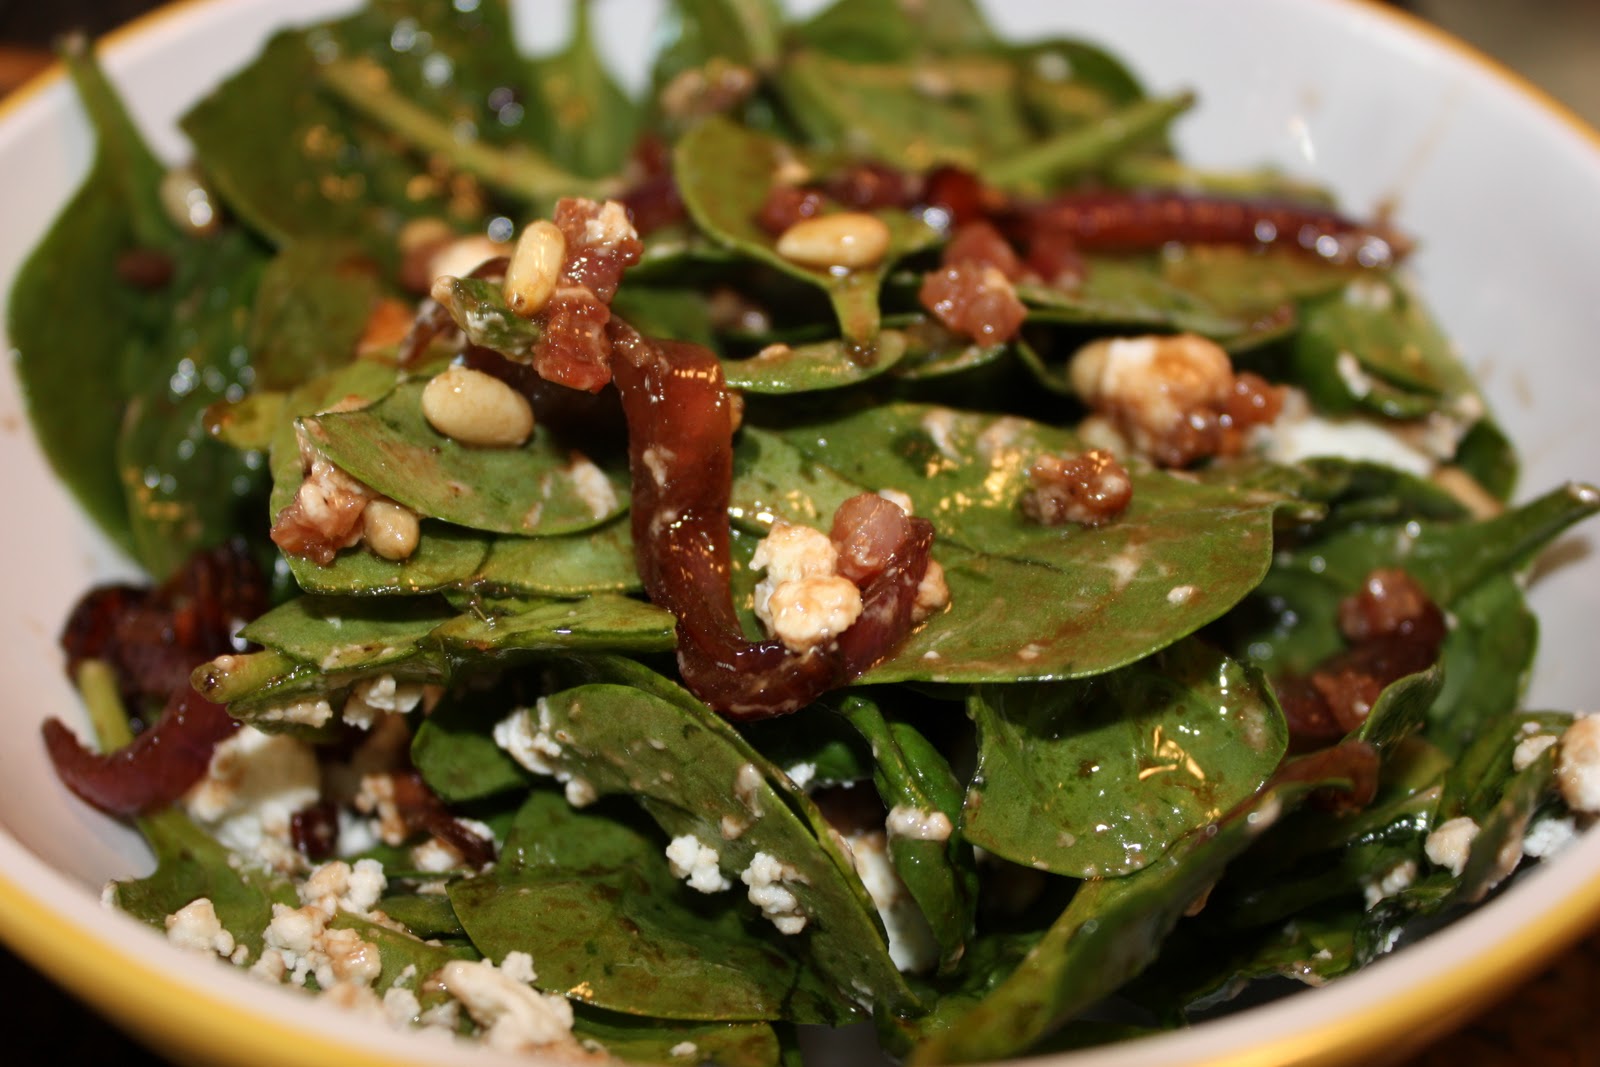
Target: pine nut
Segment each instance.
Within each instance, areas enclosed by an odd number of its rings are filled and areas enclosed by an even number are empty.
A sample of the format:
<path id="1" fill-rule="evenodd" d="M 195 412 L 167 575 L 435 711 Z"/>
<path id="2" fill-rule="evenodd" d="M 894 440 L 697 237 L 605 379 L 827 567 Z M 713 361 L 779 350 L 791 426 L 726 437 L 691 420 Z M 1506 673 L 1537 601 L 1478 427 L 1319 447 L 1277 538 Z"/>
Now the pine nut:
<path id="1" fill-rule="evenodd" d="M 511 311 L 522 318 L 530 318 L 542 310 L 557 287 L 566 253 L 566 242 L 562 231 L 552 221 L 540 219 L 524 228 L 511 256 L 504 283 L 504 296 Z"/>
<path id="2" fill-rule="evenodd" d="M 427 263 L 430 280 L 443 276 L 460 277 L 468 275 L 485 262 L 496 257 L 507 255 L 510 249 L 507 244 L 495 241 L 480 233 L 452 240 L 432 255 Z"/>
<path id="3" fill-rule="evenodd" d="M 788 228 L 777 240 L 776 249 L 779 255 L 795 263 L 811 268 L 852 270 L 870 269 L 883 261 L 890 243 L 889 229 L 881 219 L 865 213 L 845 212 L 804 219 Z"/>
<path id="4" fill-rule="evenodd" d="M 393 561 L 405 560 L 414 553 L 419 543 L 420 527 L 418 516 L 408 508 L 389 500 L 373 500 L 367 504 L 362 516 L 362 534 L 370 549 L 382 558 Z"/>
<path id="5" fill-rule="evenodd" d="M 185 166 L 167 171 L 162 177 L 158 187 L 158 195 L 164 211 L 172 221 L 188 234 L 203 236 L 216 232 L 221 222 L 209 190 L 202 184 L 194 171 Z"/>
<path id="6" fill-rule="evenodd" d="M 430 380 L 423 391 L 421 402 L 423 415 L 435 430 L 463 444 L 490 447 L 514 447 L 525 443 L 534 428 L 534 418 L 530 405 L 523 395 L 499 379 L 479 371 L 455 364 Z"/>

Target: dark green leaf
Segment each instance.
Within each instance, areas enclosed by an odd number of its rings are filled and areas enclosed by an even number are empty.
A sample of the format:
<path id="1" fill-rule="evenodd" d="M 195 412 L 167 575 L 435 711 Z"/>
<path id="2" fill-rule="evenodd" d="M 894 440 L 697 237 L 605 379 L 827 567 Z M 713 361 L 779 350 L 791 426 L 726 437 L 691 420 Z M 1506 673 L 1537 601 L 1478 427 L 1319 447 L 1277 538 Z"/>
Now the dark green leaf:
<path id="1" fill-rule="evenodd" d="M 116 446 L 116 461 L 122 476 L 136 556 L 153 575 L 164 578 L 198 549 L 220 543 L 244 528 L 267 485 L 264 456 L 239 453 L 211 437 L 205 425 L 205 409 L 214 402 L 241 398 L 253 375 L 248 347 L 248 307 L 255 294 L 265 259 L 259 247 L 241 231 L 229 230 L 209 239 L 184 244 L 168 295 L 166 328 L 145 351 L 145 358 L 125 366 L 130 386 Z"/>
<path id="2" fill-rule="evenodd" d="M 998 42 L 977 7 L 968 0 L 937 0 L 912 10 L 896 0 L 839 0 L 792 29 L 791 38 L 798 43 L 856 63 L 916 61 L 989 49 Z"/>
<path id="3" fill-rule="evenodd" d="M 294 554 L 285 557 L 298 585 L 308 593 L 339 595 L 414 594 L 431 592 L 467 581 L 475 575 L 486 558 L 490 540 L 485 534 L 431 521 L 423 521 L 417 550 L 401 561 L 386 560 L 360 546 L 340 552 L 330 564 L 324 565 Z M 316 379 L 296 390 L 284 407 L 282 420 L 274 436 L 271 453 L 273 483 L 270 506 L 273 517 L 292 503 L 305 475 L 294 421 L 301 416 L 310 416 L 353 398 L 371 403 L 394 388 L 394 368 L 370 361 L 360 361 Z"/>
<path id="4" fill-rule="evenodd" d="M 514 447 L 481 447 L 463 444 L 435 430 L 423 416 L 421 400 L 424 382 L 407 382 L 370 407 L 302 418 L 297 425 L 306 440 L 337 466 L 370 487 L 423 515 L 472 529 L 528 536 L 569 533 L 593 528 L 622 513 L 627 506 L 628 484 L 623 470 L 602 471 L 580 453 L 559 446 L 547 428 L 539 426 L 525 445 Z"/>
<path id="5" fill-rule="evenodd" d="M 836 273 L 801 266 L 777 254 L 774 238 L 759 227 L 757 218 L 781 160 L 793 152 L 779 141 L 721 118 L 704 120 L 680 140 L 675 151 L 675 175 L 685 205 L 700 229 L 717 242 L 826 292 L 834 307 L 844 338 L 870 348 L 876 341 L 879 323 L 878 293 L 888 267 L 901 256 L 932 246 L 938 236 L 928 225 L 898 210 L 878 213 L 891 232 L 890 248 L 882 264 L 875 268 Z"/>
<path id="6" fill-rule="evenodd" d="M 934 550 L 951 587 L 951 607 L 914 634 L 898 652 L 868 675 L 869 680 L 1003 681 L 1087 676 L 1133 662 L 1218 617 L 1258 584 L 1271 559 L 1273 514 L 1283 499 L 1274 493 L 1195 483 L 1155 471 L 1134 471 L 1133 503 L 1123 515 L 1103 528 L 1045 527 L 1024 519 L 1017 505 L 1033 457 L 1044 452 L 1078 452 L 1082 447 L 1070 432 L 1018 419 L 898 403 L 786 430 L 783 437 L 821 472 L 804 481 L 793 475 L 797 463 L 763 441 L 761 455 L 772 459 L 772 483 L 789 489 L 750 501 L 742 493 L 764 473 L 761 465 L 736 483 L 734 503 L 750 514 L 755 503 L 791 520 L 823 526 L 832 512 L 838 476 L 867 489 L 901 489 L 913 498 L 916 514 L 932 519 L 939 531 Z M 1025 602 L 1037 610 L 1016 611 Z"/>
<path id="7" fill-rule="evenodd" d="M 1100 118 L 1009 152 L 999 148 L 991 157 L 978 160 L 976 170 L 988 181 L 1003 188 L 1048 188 L 1107 166 L 1118 155 L 1132 147 L 1158 143 L 1173 120 L 1195 104 L 1193 93 L 1182 93 L 1175 96 L 1143 99 L 1123 105 Z"/>
<path id="8" fill-rule="evenodd" d="M 983 686 L 969 699 L 969 709 L 980 730 L 979 765 L 965 803 L 962 831 L 974 844 L 1018 863 L 1081 879 L 1121 876 L 1154 863 L 1174 842 L 1255 793 L 1277 767 L 1287 744 L 1287 726 L 1259 677 L 1199 641 L 1185 641 L 1139 663 L 1085 682 L 1032 686 Z"/>
<path id="9" fill-rule="evenodd" d="M 275 608 L 244 627 L 239 636 L 329 672 L 386 666 L 409 658 L 433 630 L 458 614 L 440 599 L 432 597 L 407 598 L 403 600 L 302 595 Z"/>
<path id="10" fill-rule="evenodd" d="M 1515 576 L 1506 573 L 1489 579 L 1457 599 L 1450 607 L 1455 624 L 1447 635 L 1440 656 L 1445 668 L 1445 685 L 1429 713 L 1428 737 L 1447 751 L 1460 752 L 1488 723 L 1519 705 L 1532 666 L 1539 628 Z"/>
<path id="11" fill-rule="evenodd" d="M 486 558 L 477 572 L 466 584 L 489 593 L 507 595 L 568 597 L 597 592 L 635 592 L 641 588 L 634 561 L 634 549 L 628 520 L 623 517 L 594 529 L 571 535 L 542 537 L 499 537 L 492 540 Z"/>
<path id="12" fill-rule="evenodd" d="M 638 109 L 604 67 L 594 49 L 589 0 L 573 0 L 573 35 L 563 51 L 534 61 L 531 75 L 537 91 L 537 105 L 546 110 L 548 127 L 540 143 L 553 161 L 579 175 L 598 178 L 618 173 L 633 146 L 639 119 Z"/>
<path id="13" fill-rule="evenodd" d="M 679 1067 L 687 1061 L 710 1067 L 779 1067 L 784 1052 L 777 1034 L 765 1023 L 689 1023 L 635 1018 L 596 1010 L 578 1008 L 573 1033 L 582 1041 L 595 1041 L 613 1056 L 631 1064 L 657 1064 L 663 1067 Z M 687 1055 L 682 1051 L 686 1044 L 694 1047 Z"/>
<path id="14" fill-rule="evenodd" d="M 525 362 L 531 361 L 533 349 L 542 335 L 542 327 L 538 322 L 520 317 L 511 311 L 505 300 L 502 284 L 481 279 L 449 277 L 434 286 L 434 296 L 450 315 L 469 343 L 490 349 L 514 361 Z"/>
<path id="15" fill-rule="evenodd" d="M 825 831 L 826 824 L 804 796 L 720 719 L 691 698 L 668 701 L 628 686 L 595 683 L 559 692 L 540 705 L 550 718 L 543 731 L 560 739 L 561 753 L 549 761 L 560 772 L 582 780 L 600 794 L 634 795 L 671 836 L 690 834 L 720 851 L 719 868 L 731 881 L 749 867 L 758 852 L 777 858 L 797 873 L 781 883 L 794 896 L 807 924 L 793 942 L 814 969 L 848 998 L 866 997 L 886 1011 L 914 1011 L 918 1002 L 890 960 L 878 917 L 848 858 Z"/>
<path id="16" fill-rule="evenodd" d="M 771 345 L 752 357 L 721 361 L 728 387 L 762 394 L 780 394 L 841 388 L 864 381 L 897 367 L 907 352 L 906 336 L 899 331 L 886 329 L 878 334 L 876 343 L 864 348 L 848 341 L 838 340 L 794 347 L 784 344 Z"/>
<path id="17" fill-rule="evenodd" d="M 416 728 L 410 751 L 413 764 L 432 790 L 448 803 L 460 803 L 527 788 L 533 777 L 493 740 L 493 727 L 510 713 L 507 705 L 480 691 L 450 694 Z"/>
<path id="18" fill-rule="evenodd" d="M 921 837 L 897 832 L 897 815 L 924 826 L 933 815 L 942 815 L 952 829 L 960 823 L 963 789 L 942 753 L 907 721 L 887 721 L 875 703 L 857 693 L 844 697 L 839 711 L 871 746 L 874 767 L 873 780 L 883 805 L 889 809 L 888 844 L 894 867 L 929 926 L 940 947 L 940 970 L 949 972 L 962 958 L 972 934 L 978 887 L 972 847 L 961 835 Z"/>
<path id="19" fill-rule="evenodd" d="M 919 173 L 945 162 L 979 172 L 988 160 L 1020 150 L 1032 137 L 1017 99 L 1017 71 L 1002 57 L 972 53 L 925 62 L 860 62 L 811 48 L 792 51 L 777 76 L 777 85 L 787 110 L 814 147 L 845 154 L 864 155 Z"/>
<path id="20" fill-rule="evenodd" d="M 233 863 L 230 852 L 178 810 L 166 810 L 141 818 L 138 827 L 157 857 L 156 871 L 144 878 L 114 883 L 117 907 L 163 931 L 166 917 L 203 896 L 211 900 L 221 924 L 239 944 L 249 947 L 251 960 L 260 957 L 264 932 L 272 917 L 272 904 L 299 905 L 294 889 L 287 879 L 263 870 Z"/>
<path id="21" fill-rule="evenodd" d="M 674 77 L 690 69 L 703 67 L 715 60 L 765 73 L 779 61 L 784 21 L 782 5 L 775 0 L 679 0 L 667 7 L 665 20 L 660 30 L 663 43 L 656 57 L 651 81 L 658 90 Z"/>
<path id="22" fill-rule="evenodd" d="M 1281 776 L 1253 799 L 1204 829 L 1184 838 L 1155 863 L 1128 877 L 1083 882 L 1069 906 L 1013 973 L 974 1007 L 924 1039 L 908 1057 L 911 1064 L 959 1063 L 1002 1058 L 1023 1051 L 1061 1022 L 1116 989 L 1154 960 L 1160 944 L 1184 912 L 1262 832 L 1316 789 L 1349 783 L 1336 758 L 1313 757 L 1288 764 Z"/>
<path id="23" fill-rule="evenodd" d="M 524 804 L 493 872 L 452 885 L 451 901 L 474 942 L 496 958 L 512 950 L 536 952 L 540 988 L 573 996 L 600 1008 L 661 1018 L 720 1021 L 775 1018 L 834 1022 L 849 1013 L 801 970 L 786 949 L 753 932 L 735 909 L 710 906 L 671 876 L 660 839 L 620 816 L 574 810 L 558 795 L 536 789 Z"/>
<path id="24" fill-rule="evenodd" d="M 280 252 L 264 269 L 254 303 L 247 342 L 255 369 L 253 389 L 288 390 L 352 360 L 380 292 L 374 265 L 359 254 L 351 244 L 314 240 L 299 241 Z"/>
<path id="25" fill-rule="evenodd" d="M 273 651 L 220 657 L 196 671 L 196 686 L 211 700 L 228 704 L 235 715 L 270 726 L 284 721 L 284 706 L 306 700 L 340 701 L 354 683 L 389 675 L 402 682 L 446 683 L 458 675 L 467 676 L 523 662 L 547 652 L 625 652 L 635 654 L 669 650 L 675 645 L 673 616 L 644 602 L 607 594 L 577 600 L 498 601 L 432 625 L 432 606 L 421 608 L 407 621 L 385 625 L 376 604 L 362 612 L 359 603 L 352 607 L 352 628 L 364 638 L 353 642 L 344 629 L 344 616 L 292 606 L 280 617 L 285 626 L 277 631 L 301 659 Z M 364 639 L 379 632 L 383 640 Z"/>

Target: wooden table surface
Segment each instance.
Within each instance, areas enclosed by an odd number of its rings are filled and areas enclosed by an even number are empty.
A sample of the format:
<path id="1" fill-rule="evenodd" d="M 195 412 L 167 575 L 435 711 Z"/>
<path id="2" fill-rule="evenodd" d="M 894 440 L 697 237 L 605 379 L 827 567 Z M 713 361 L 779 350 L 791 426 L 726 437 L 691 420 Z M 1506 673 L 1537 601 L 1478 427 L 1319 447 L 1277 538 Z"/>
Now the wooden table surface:
<path id="1" fill-rule="evenodd" d="M 1503 999 L 1459 1030 L 1405 1061 L 1402 1067 L 1600 1067 L 1600 931 L 1593 933 L 1520 988 L 1509 990 Z M 115 1065 L 119 1067 L 169 1067 L 167 1060 L 137 1045 L 32 968 L 0 946 L 0 989 L 7 989 L 14 1024 L 9 1027 L 7 1065 Z M 84 0 L 48 4 L 0 0 L 0 96 L 49 64 L 48 53 L 40 48 L 55 30 L 74 24 L 101 33 L 151 5 L 148 0 Z M 1600 66 L 1600 41 L 1594 41 L 1596 62 Z M 1537 81 L 1538 70 L 1523 70 Z"/>

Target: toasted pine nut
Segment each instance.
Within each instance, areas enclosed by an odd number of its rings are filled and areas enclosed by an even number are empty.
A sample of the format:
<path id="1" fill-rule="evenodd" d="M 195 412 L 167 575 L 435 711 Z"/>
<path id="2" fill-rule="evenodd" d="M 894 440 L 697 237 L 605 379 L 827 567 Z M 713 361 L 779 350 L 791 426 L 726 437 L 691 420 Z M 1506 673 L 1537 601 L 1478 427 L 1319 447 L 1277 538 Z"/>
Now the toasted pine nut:
<path id="1" fill-rule="evenodd" d="M 540 219 L 523 229 L 511 257 L 504 283 L 504 295 L 510 309 L 520 317 L 529 318 L 541 311 L 552 295 L 559 280 L 566 252 L 566 242 L 562 231 L 552 221 Z"/>
<path id="2" fill-rule="evenodd" d="M 356 355 L 360 358 L 376 358 L 393 363 L 395 347 L 405 338 L 416 316 L 415 309 L 404 302 L 393 298 L 383 298 L 374 305 L 356 347 Z"/>
<path id="3" fill-rule="evenodd" d="M 207 235 L 215 232 L 221 223 L 210 192 L 191 168 L 179 167 L 168 171 L 162 176 L 158 188 L 158 195 L 164 211 L 172 221 L 188 234 Z"/>
<path id="4" fill-rule="evenodd" d="M 403 254 L 425 251 L 431 254 L 456 239 L 456 231 L 442 219 L 434 217 L 421 217 L 407 221 L 400 229 L 397 235 L 398 250 Z"/>
<path id="5" fill-rule="evenodd" d="M 496 257 L 508 255 L 511 247 L 505 243 L 497 242 L 482 233 L 459 238 L 442 247 L 429 258 L 428 267 L 430 279 L 446 276 L 460 277 L 468 275 L 485 262 Z"/>
<path id="6" fill-rule="evenodd" d="M 396 561 L 406 559 L 414 553 L 419 543 L 420 527 L 418 516 L 408 508 L 389 500 L 373 500 L 368 503 L 362 514 L 362 531 L 364 539 L 373 552 L 385 559 Z"/>
<path id="7" fill-rule="evenodd" d="M 533 430 L 534 419 L 531 407 L 523 395 L 496 377 L 459 365 L 453 365 L 429 381 L 423 390 L 421 405 L 424 417 L 436 431 L 464 444 L 491 447 L 515 447 L 525 442 Z"/>
<path id="8" fill-rule="evenodd" d="M 804 219 L 788 228 L 777 240 L 776 249 L 779 255 L 800 265 L 820 269 L 860 270 L 874 267 L 883 261 L 890 243 L 890 233 L 886 224 L 875 216 L 857 212 L 845 212 Z"/>
<path id="9" fill-rule="evenodd" d="M 1457 466 L 1445 465 L 1436 469 L 1431 476 L 1431 480 L 1449 493 L 1469 510 L 1473 517 L 1481 520 L 1492 518 L 1504 512 L 1506 506 L 1490 493 L 1466 471 Z"/>

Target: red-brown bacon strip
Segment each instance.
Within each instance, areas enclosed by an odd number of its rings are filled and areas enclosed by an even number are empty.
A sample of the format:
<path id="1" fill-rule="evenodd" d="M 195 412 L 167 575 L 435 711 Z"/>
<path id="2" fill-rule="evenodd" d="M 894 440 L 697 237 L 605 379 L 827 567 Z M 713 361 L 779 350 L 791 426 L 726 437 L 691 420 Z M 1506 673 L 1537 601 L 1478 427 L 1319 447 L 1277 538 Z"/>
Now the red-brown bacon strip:
<path id="1" fill-rule="evenodd" d="M 894 649 L 910 630 L 917 588 L 927 569 L 934 528 L 925 519 L 908 519 L 906 536 L 891 551 L 874 553 L 883 566 L 863 586 L 863 613 L 830 647 L 797 655 L 776 641 L 753 642 L 744 637 L 731 595 L 728 511 L 732 473 L 732 415 L 719 364 L 709 350 L 687 343 L 646 340 L 624 323 L 613 322 L 613 370 L 628 422 L 633 486 L 632 521 L 639 574 L 652 601 L 678 616 L 678 660 L 686 685 L 718 712 L 732 719 L 766 718 L 795 711 L 867 670 Z"/>
<path id="2" fill-rule="evenodd" d="M 1019 207 L 1011 213 L 1007 228 L 1013 238 L 1026 243 L 1051 243 L 1084 251 L 1126 252 L 1158 249 L 1169 243 L 1288 247 L 1336 263 L 1375 268 L 1389 268 L 1408 253 L 1410 245 L 1402 236 L 1384 226 L 1363 224 L 1332 211 L 1267 200 L 1246 200 L 1168 192 L 1093 191 L 1068 193 L 1032 207 Z M 1046 269 L 1040 271 L 1047 279 L 1057 272 Z M 1036 270 L 1050 265 L 1030 263 Z"/>
<path id="3" fill-rule="evenodd" d="M 1371 572 L 1357 592 L 1339 603 L 1339 627 L 1349 646 L 1323 660 L 1306 676 L 1283 676 L 1274 683 L 1290 729 L 1292 751 L 1304 751 L 1330 742 L 1361 726 L 1385 688 L 1401 678 L 1430 668 L 1437 660 L 1448 628 L 1442 611 L 1406 572 L 1388 567 Z"/>

